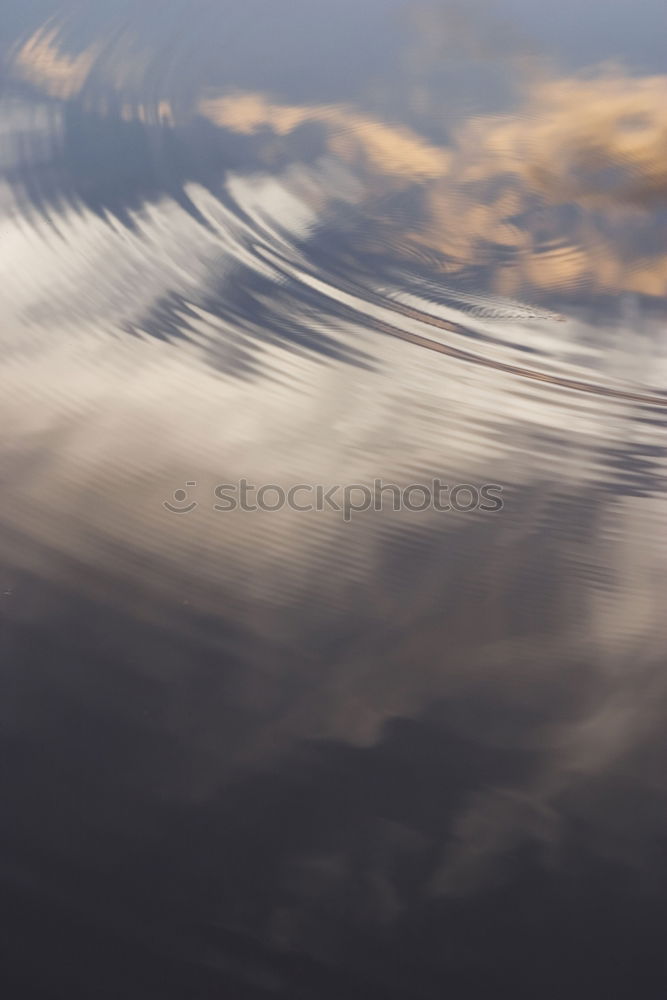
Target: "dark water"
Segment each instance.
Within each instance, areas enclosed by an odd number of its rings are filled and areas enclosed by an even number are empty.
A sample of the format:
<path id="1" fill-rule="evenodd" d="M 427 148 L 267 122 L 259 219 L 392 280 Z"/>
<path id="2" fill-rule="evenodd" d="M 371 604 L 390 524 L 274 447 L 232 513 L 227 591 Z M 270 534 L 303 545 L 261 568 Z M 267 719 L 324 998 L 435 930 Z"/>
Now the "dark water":
<path id="1" fill-rule="evenodd" d="M 290 998 L 656 998 L 665 996 L 664 939 L 667 916 L 667 504 L 667 16 L 660 0 L 403 4 L 389 0 L 188 0 L 5 2 L 0 17 L 1 510 L 0 515 L 2 966 L 7 998 Z M 266 508 L 294 487 L 348 490 L 348 508 L 243 510 L 234 491 L 243 480 L 265 491 Z M 450 509 L 416 509 L 436 479 L 449 488 Z M 364 488 L 391 487 L 364 511 Z"/>

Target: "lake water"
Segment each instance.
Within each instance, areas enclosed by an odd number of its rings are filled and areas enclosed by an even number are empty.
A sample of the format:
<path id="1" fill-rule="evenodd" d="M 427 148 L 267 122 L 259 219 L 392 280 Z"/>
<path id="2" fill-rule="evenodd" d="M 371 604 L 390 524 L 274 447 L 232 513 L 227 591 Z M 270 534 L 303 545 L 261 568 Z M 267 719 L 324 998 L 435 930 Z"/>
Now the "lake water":
<path id="1" fill-rule="evenodd" d="M 667 82 L 667 8 L 658 0 L 547 4 L 543 0 L 401 3 L 396 0 L 77 0 L 5 0 L 0 17 L 0 536 L 1 912 L 8 998 L 162 1000 L 440 1000 L 444 998 L 663 998 L 667 875 Z"/>

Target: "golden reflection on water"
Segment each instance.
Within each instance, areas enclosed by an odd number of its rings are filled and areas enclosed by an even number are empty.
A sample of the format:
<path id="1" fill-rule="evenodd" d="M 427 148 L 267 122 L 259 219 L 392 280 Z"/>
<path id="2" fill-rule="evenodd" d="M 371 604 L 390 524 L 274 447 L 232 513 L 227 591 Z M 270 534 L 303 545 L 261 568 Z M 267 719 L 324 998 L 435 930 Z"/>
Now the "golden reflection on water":
<path id="1" fill-rule="evenodd" d="M 242 135 L 267 134 L 285 138 L 307 123 L 323 127 L 327 151 L 354 168 L 366 179 L 367 197 L 413 187 L 420 190 L 419 218 L 401 231 L 399 243 L 441 255 L 441 264 L 450 274 L 484 266 L 491 271 L 489 284 L 497 293 L 509 295 L 522 291 L 562 295 L 634 293 L 661 298 L 667 293 L 667 247 L 651 214 L 667 197 L 667 75 L 634 76 L 619 68 L 604 67 L 582 76 L 539 75 L 523 84 L 523 100 L 514 111 L 470 116 L 454 125 L 448 146 L 433 143 L 407 125 L 385 121 L 361 109 L 345 104 L 287 104 L 259 91 L 201 95 L 196 111 L 218 126 Z M 99 51 L 95 44 L 74 56 L 59 50 L 56 30 L 36 31 L 15 53 L 14 66 L 18 76 L 59 99 L 70 99 L 84 91 Z M 122 118 L 174 124 L 174 112 L 166 95 L 151 104 L 126 100 L 119 105 Z M 366 209 L 382 222 L 376 199 Z M 430 100 L 431 117 L 436 124 L 439 115 Z"/>
<path id="2" fill-rule="evenodd" d="M 47 26 L 39 29 L 16 50 L 13 64 L 15 73 L 18 77 L 45 91 L 51 97 L 66 100 L 79 94 L 86 82 L 94 65 L 99 49 L 93 44 L 75 56 L 63 52 L 58 43 L 58 29 Z"/>
<path id="3" fill-rule="evenodd" d="M 535 777 L 483 792 L 458 815 L 458 841 L 436 874 L 434 893 L 452 893 L 476 882 L 479 868 L 528 830 L 549 839 L 563 789 L 606 771 L 638 744 L 667 697 L 660 661 L 664 649 L 665 521 L 662 398 L 646 399 L 647 373 L 641 370 L 642 396 L 592 387 L 571 359 L 593 339 L 587 325 L 516 323 L 506 341 L 478 345 L 454 336 L 436 352 L 416 350 L 418 336 L 375 337 L 388 307 L 361 301 L 305 271 L 282 300 L 283 274 L 249 253 L 267 234 L 247 233 L 230 210 L 194 182 L 187 192 L 208 230 L 169 197 L 143 204 L 132 231 L 76 204 L 59 215 L 62 239 L 55 243 L 46 223 L 6 226 L 17 270 L 8 274 L 16 341 L 27 354 L 10 357 L 1 412 L 20 444 L 12 453 L 9 566 L 93 595 L 104 608 L 118 601 L 131 619 L 159 623 L 167 638 L 136 653 L 137 669 L 178 680 L 190 672 L 214 622 L 232 622 L 241 639 L 214 636 L 220 658 L 238 640 L 241 666 L 218 699 L 186 719 L 175 683 L 172 728 L 193 751 L 179 794 L 216 788 L 232 759 L 258 759 L 309 736 L 373 744 L 388 720 L 473 689 L 513 708 L 548 703 L 565 682 L 576 686 L 576 707 L 554 710 L 554 721 L 519 722 L 482 740 L 550 748 Z M 321 128 L 324 149 L 359 181 L 349 189 L 362 217 L 382 224 L 392 256 L 423 246 L 454 274 L 487 265 L 497 292 L 666 294 L 667 260 L 664 238 L 646 242 L 656 205 L 667 195 L 667 78 L 606 70 L 593 76 L 541 78 L 516 110 L 465 116 L 444 143 L 351 104 L 289 104 L 262 92 L 200 93 L 196 112 L 221 129 L 261 140 L 287 139 L 305 124 Z M 215 482 L 243 476 L 276 483 L 362 481 L 383 471 L 404 483 L 445 467 L 450 477 L 508 483 L 506 515 L 500 521 L 385 518 L 343 526 L 337 517 L 305 519 L 287 510 L 263 520 L 240 514 L 224 523 L 209 502 Z M 97 50 L 66 56 L 53 32 L 41 32 L 16 51 L 16 74 L 59 101 L 80 98 L 93 113 L 109 107 L 87 91 Z M 285 206 L 291 225 L 309 197 L 304 167 L 291 202 L 284 179 L 258 170 L 227 185 L 243 219 L 265 220 Z M 305 310 L 309 324 L 365 349 L 376 365 L 356 368 L 263 338 L 267 317 L 277 317 L 283 337 Z M 152 306 L 176 292 L 187 307 L 187 346 L 141 335 Z M 168 95 L 131 101 L 117 61 L 112 59 L 122 119 L 182 126 Z M 213 271 L 228 298 L 242 279 L 275 308 L 249 320 L 202 296 Z M 261 358 L 253 379 L 200 362 L 199 343 L 233 348 L 243 339 Z M 189 479 L 197 482 L 198 512 L 181 520 L 165 513 L 162 501 Z M 386 208 L 393 193 L 414 190 L 422 201 L 408 231 Z M 302 211 L 306 237 L 334 188 L 313 181 L 314 218 Z M 244 720 L 225 744 L 220 737 L 222 708 Z M 590 664 L 592 696 L 581 707 L 581 663 Z M 639 353 L 642 330 L 623 330 L 627 356 Z M 519 368 L 519 349 L 542 339 L 541 353 Z M 180 654 L 173 636 L 191 639 L 194 655 Z M 545 370 L 554 358 L 567 374 L 556 379 Z M 241 266 L 221 277 L 223 250 L 228 260 Z M 480 739 L 476 717 L 459 724 Z M 320 298 L 296 294 L 307 281 Z M 593 358 L 599 379 L 604 344 Z"/>
<path id="4" fill-rule="evenodd" d="M 306 121 L 318 121 L 329 130 L 328 148 L 342 159 L 357 165 L 362 156 L 371 190 L 377 173 L 397 184 L 422 185 L 426 220 L 408 234 L 413 241 L 445 257 L 448 271 L 454 272 L 486 262 L 495 268 L 494 289 L 502 294 L 513 294 L 521 288 L 572 293 L 582 290 L 597 293 L 633 292 L 658 297 L 667 293 L 667 248 L 646 256 L 631 241 L 638 226 L 650 225 L 654 204 L 667 197 L 667 75 L 634 79 L 619 72 L 590 79 L 562 78 L 540 84 L 519 113 L 472 118 L 457 130 L 451 149 L 430 145 L 409 129 L 375 122 L 343 107 L 296 107 L 273 103 L 262 94 L 242 94 L 202 100 L 199 111 L 220 126 L 246 134 L 268 128 L 283 136 Z M 578 211 L 563 224 L 558 214 L 568 205 Z"/>

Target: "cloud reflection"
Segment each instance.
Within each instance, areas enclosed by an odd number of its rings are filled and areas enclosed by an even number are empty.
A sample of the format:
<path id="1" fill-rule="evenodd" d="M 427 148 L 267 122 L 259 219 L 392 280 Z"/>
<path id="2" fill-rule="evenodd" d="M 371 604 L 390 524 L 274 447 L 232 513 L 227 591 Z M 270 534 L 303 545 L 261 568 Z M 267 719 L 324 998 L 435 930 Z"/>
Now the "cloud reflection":
<path id="1" fill-rule="evenodd" d="M 538 907 L 551 934 L 569 922 L 588 946 L 593 898 L 577 886 L 579 870 L 592 871 L 610 897 L 636 900 L 664 823 L 666 504 L 664 299 L 667 263 L 661 212 L 665 193 L 666 79 L 606 70 L 582 78 L 553 73 L 512 106 L 446 117 L 431 95 L 421 120 L 382 112 L 382 98 L 309 103 L 263 91 L 196 86 L 193 101 L 132 91 L 145 68 L 138 43 L 125 61 L 89 48 L 68 55 L 53 30 L 44 28 L 16 50 L 15 75 L 41 92 L 11 103 L 2 190 L 4 319 L 0 411 L 5 499 L 0 516 L 3 620 L 11 683 L 1 709 L 22 766 L 7 778 L 10 804 L 37 786 L 25 825 L 48 833 L 50 854 L 95 873 L 70 892 L 82 907 L 139 938 L 147 926 L 192 976 L 233 959 L 250 986 L 277 991 L 293 975 L 314 995 L 334 967 L 403 995 L 432 997 L 429 972 L 467 996 L 475 975 L 492 977 L 516 938 L 527 951 L 547 948 L 531 917 Z M 507 499 L 502 519 L 383 513 L 346 524 L 334 514 L 217 515 L 203 500 L 219 482 L 409 482 L 438 474 L 448 481 L 501 482 Z M 197 512 L 173 519 L 161 502 L 188 481 L 197 483 Z M 23 809 L 8 809 L 15 854 L 23 858 Z M 542 311 L 504 300 L 508 294 L 546 302 Z M 435 38 L 432 66 L 457 43 Z M 480 897 L 488 922 L 465 924 Z M 123 885 L 108 857 L 134 876 Z M 468 52 L 488 57 L 472 36 Z"/>

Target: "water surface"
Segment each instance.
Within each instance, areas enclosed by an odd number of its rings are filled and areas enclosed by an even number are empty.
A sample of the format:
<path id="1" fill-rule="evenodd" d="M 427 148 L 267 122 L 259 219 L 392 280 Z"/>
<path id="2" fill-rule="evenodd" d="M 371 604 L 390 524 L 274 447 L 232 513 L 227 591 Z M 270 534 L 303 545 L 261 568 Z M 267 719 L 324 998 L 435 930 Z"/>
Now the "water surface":
<path id="1" fill-rule="evenodd" d="M 0 18 L 1 555 L 3 932 L 10 949 L 4 969 L 11 997 L 213 998 L 663 997 L 663 928 L 667 913 L 666 650 L 667 516 L 667 68 L 664 64 L 665 10 L 656 2 L 606 4 L 446 3 L 165 0 L 6 3 Z M 366 510 L 215 509 L 241 481 L 278 490 L 366 486 L 495 488 L 503 506 L 462 502 L 450 510 L 395 508 L 390 497 Z"/>

